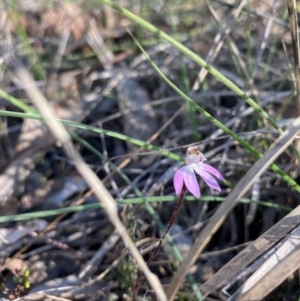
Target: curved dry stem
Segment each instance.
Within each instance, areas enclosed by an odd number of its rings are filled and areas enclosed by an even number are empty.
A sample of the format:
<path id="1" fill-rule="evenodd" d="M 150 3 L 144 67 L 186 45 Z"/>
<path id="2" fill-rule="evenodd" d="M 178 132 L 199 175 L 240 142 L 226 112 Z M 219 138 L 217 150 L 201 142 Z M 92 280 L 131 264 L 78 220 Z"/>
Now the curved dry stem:
<path id="1" fill-rule="evenodd" d="M 172 215 L 167 226 L 167 227 L 162 236 L 157 247 L 155 248 L 147 262 L 147 263 L 148 268 L 150 264 L 157 255 L 161 247 L 162 243 L 169 232 L 175 220 L 178 215 L 187 189 L 185 185 L 184 183 L 179 199 L 175 207 Z M 139 290 L 140 285 L 144 278 L 144 277 L 142 274 L 137 280 L 134 287 L 134 295 L 137 295 Z"/>

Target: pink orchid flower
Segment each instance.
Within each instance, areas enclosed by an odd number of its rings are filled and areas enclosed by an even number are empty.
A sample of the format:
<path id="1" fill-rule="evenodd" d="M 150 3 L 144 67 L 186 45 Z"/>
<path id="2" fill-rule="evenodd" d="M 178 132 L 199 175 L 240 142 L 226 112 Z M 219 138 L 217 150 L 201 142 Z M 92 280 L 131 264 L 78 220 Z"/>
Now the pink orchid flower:
<path id="1" fill-rule="evenodd" d="M 174 187 L 177 196 L 181 193 L 184 186 L 196 197 L 200 197 L 200 190 L 198 182 L 196 178 L 195 172 L 202 177 L 206 184 L 210 187 L 218 191 L 222 191 L 219 185 L 213 176 L 214 176 L 222 181 L 225 181 L 224 177 L 222 176 L 220 172 L 211 166 L 203 163 L 203 162 L 207 160 L 202 153 L 198 150 L 196 146 L 192 146 L 187 149 L 187 156 L 186 161 L 187 165 L 184 166 L 177 170 L 174 176 L 173 181 Z"/>

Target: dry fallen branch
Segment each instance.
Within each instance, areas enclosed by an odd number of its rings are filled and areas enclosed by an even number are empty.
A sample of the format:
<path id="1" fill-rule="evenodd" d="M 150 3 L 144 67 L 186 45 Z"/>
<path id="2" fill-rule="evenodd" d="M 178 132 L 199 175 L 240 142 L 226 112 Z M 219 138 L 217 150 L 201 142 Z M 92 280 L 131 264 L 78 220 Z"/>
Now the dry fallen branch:
<path id="1" fill-rule="evenodd" d="M 229 301 L 252 301 L 261 300 L 293 273 L 300 267 L 300 227 L 298 226 L 292 233 L 287 236 L 283 243 L 251 277 L 246 281 L 232 297 L 227 300 Z"/>
<path id="2" fill-rule="evenodd" d="M 206 296 L 212 292 L 221 288 L 228 284 L 235 276 L 245 268 L 252 262 L 261 256 L 286 236 L 290 232 L 296 227 L 300 224 L 300 205 L 265 233 L 252 243 L 248 246 L 230 261 L 215 274 L 206 282 L 199 287 L 204 296 Z"/>

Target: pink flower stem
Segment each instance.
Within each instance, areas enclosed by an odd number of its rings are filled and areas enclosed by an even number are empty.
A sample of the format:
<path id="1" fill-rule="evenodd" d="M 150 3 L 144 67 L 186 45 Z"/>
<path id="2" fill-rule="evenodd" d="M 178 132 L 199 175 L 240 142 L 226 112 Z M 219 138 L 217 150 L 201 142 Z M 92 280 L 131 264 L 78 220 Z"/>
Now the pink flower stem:
<path id="1" fill-rule="evenodd" d="M 164 232 L 160 240 L 158 245 L 152 253 L 150 257 L 147 262 L 147 266 L 149 266 L 158 253 L 164 240 L 166 236 L 170 230 L 180 210 L 180 208 L 182 204 L 185 193 L 187 189 L 184 183 L 177 203 L 170 220 L 165 231 Z M 134 296 L 133 300 L 138 293 L 140 285 L 144 278 L 144 275 L 140 275 L 137 280 L 134 287 Z"/>

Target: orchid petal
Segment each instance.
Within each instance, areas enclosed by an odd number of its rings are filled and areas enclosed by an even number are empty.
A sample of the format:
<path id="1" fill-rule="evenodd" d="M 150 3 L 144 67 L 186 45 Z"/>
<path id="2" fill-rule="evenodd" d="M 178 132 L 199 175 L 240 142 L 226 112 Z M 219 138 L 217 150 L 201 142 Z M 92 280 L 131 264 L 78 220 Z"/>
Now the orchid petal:
<path id="1" fill-rule="evenodd" d="M 220 172 L 213 167 L 209 165 L 205 164 L 202 164 L 201 167 L 199 166 L 201 169 L 210 173 L 219 179 L 223 181 L 225 181 L 224 177 L 222 176 Z"/>
<path id="2" fill-rule="evenodd" d="M 183 167 L 176 171 L 176 172 L 173 178 L 173 184 L 175 189 L 176 195 L 179 195 L 182 191 L 184 180 L 184 167 Z"/>
<path id="3" fill-rule="evenodd" d="M 200 192 L 199 185 L 194 172 L 193 170 L 194 169 L 187 166 L 185 166 L 183 175 L 184 177 L 184 182 L 188 190 L 196 197 L 200 197 Z"/>
<path id="4" fill-rule="evenodd" d="M 196 172 L 200 175 L 208 186 L 218 191 L 221 191 L 221 189 L 219 185 L 215 179 L 214 179 L 212 175 L 211 175 L 207 172 L 201 169 L 202 165 L 201 167 L 197 166 L 198 167 L 193 167 Z"/>

